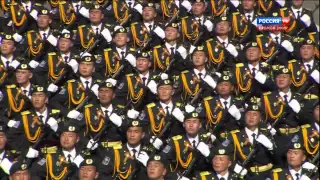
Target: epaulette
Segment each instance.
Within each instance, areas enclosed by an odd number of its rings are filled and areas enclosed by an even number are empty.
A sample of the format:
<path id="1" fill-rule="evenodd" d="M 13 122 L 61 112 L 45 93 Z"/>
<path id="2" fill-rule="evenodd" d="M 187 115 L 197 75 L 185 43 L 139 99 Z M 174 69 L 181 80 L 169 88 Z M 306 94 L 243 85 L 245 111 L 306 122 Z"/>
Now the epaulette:
<path id="1" fill-rule="evenodd" d="M 147 105 L 148 108 L 156 106 L 155 105 L 155 103 L 151 103 Z"/>
<path id="2" fill-rule="evenodd" d="M 317 95 L 313 94 L 306 94 L 304 97 L 304 99 L 312 100 L 316 99 L 320 99 L 319 98 Z"/>
<path id="3" fill-rule="evenodd" d="M 93 104 L 89 104 L 85 105 L 85 108 L 88 108 L 93 106 Z"/>
<path id="4" fill-rule="evenodd" d="M 241 131 L 237 129 L 238 130 L 233 130 L 229 132 L 233 133 L 237 133 Z"/>
<path id="5" fill-rule="evenodd" d="M 135 25 L 139 23 L 138 22 L 135 22 L 131 23 L 131 25 Z"/>
<path id="6" fill-rule="evenodd" d="M 280 10 L 287 10 L 287 7 L 283 7 L 285 8 L 281 8 Z"/>
<path id="7" fill-rule="evenodd" d="M 107 48 L 103 51 L 108 51 L 112 50 L 112 48 Z"/>
<path id="8" fill-rule="evenodd" d="M 56 55 L 56 52 L 51 52 L 49 53 L 47 54 L 49 55 Z"/>
<path id="9" fill-rule="evenodd" d="M 269 64 L 265 62 L 263 62 L 261 63 L 262 67 L 266 67 L 270 65 Z"/>
<path id="10" fill-rule="evenodd" d="M 256 37 L 262 37 L 264 35 L 262 34 L 258 34 L 260 35 L 256 35 Z"/>
<path id="11" fill-rule="evenodd" d="M 207 40 L 205 41 L 207 42 L 214 40 L 211 38 Z"/>
<path id="12" fill-rule="evenodd" d="M 180 102 L 176 102 L 176 106 L 179 107 L 181 107 L 182 104 Z"/>
<path id="13" fill-rule="evenodd" d="M 65 1 L 58 1 L 59 4 L 65 4 L 67 2 Z"/>
<path id="14" fill-rule="evenodd" d="M 52 109 L 52 112 L 53 114 L 58 113 L 61 111 L 57 109 Z"/>
<path id="15" fill-rule="evenodd" d="M 30 110 L 21 112 L 21 115 L 26 115 L 32 113 L 29 111 Z"/>
<path id="16" fill-rule="evenodd" d="M 101 83 L 101 80 L 99 79 L 97 79 L 96 82 Z"/>
<path id="17" fill-rule="evenodd" d="M 107 27 L 111 27 L 111 25 L 107 23 L 104 25 Z"/>
<path id="18" fill-rule="evenodd" d="M 236 15 L 240 13 L 241 12 L 234 12 L 233 15 Z"/>
<path id="19" fill-rule="evenodd" d="M 212 99 L 214 97 L 210 96 L 208 96 L 203 99 L 207 101 Z"/>
<path id="20" fill-rule="evenodd" d="M 312 127 L 308 124 L 304 124 L 306 125 L 301 125 L 301 128 L 307 128 Z"/>
<path id="21" fill-rule="evenodd" d="M 126 76 L 133 76 L 134 74 L 132 72 L 131 74 L 127 74 Z"/>
<path id="22" fill-rule="evenodd" d="M 280 168 L 275 168 L 277 169 L 273 169 L 272 171 L 278 173 L 276 172 L 281 172 L 283 170 Z"/>
<path id="23" fill-rule="evenodd" d="M 182 19 L 185 19 L 189 17 L 190 16 L 186 16 L 182 17 Z"/>
<path id="24" fill-rule="evenodd" d="M 290 60 L 289 59 L 288 63 L 293 63 L 297 61 L 294 59 Z"/>
<path id="25" fill-rule="evenodd" d="M 39 3 L 35 3 L 36 6 L 41 6 L 43 5 Z"/>
<path id="26" fill-rule="evenodd" d="M 263 93 L 263 95 L 267 95 L 271 94 L 271 91 L 270 91 Z"/>
<path id="27" fill-rule="evenodd" d="M 125 106 L 118 104 L 117 107 L 122 109 L 126 107 Z"/>
<path id="28" fill-rule="evenodd" d="M 134 48 L 130 48 L 129 51 L 135 51 L 135 49 Z"/>
<path id="29" fill-rule="evenodd" d="M 87 25 L 79 25 L 78 28 L 82 28 L 86 26 Z"/>
<path id="30" fill-rule="evenodd" d="M 190 71 L 187 70 L 185 70 L 180 73 L 188 73 Z"/>
<path id="31" fill-rule="evenodd" d="M 41 148 L 41 152 L 47 154 L 52 154 L 57 152 L 57 146 L 51 146 L 53 147 L 49 147 Z"/>
<path id="32" fill-rule="evenodd" d="M 238 101 L 243 100 L 245 99 L 241 96 L 237 96 L 236 98 L 235 96 L 235 100 L 240 100 Z"/>
<path id="33" fill-rule="evenodd" d="M 161 48 L 161 45 L 156 45 L 158 46 L 154 46 L 154 48 Z"/>
<path id="34" fill-rule="evenodd" d="M 243 67 L 245 65 L 242 63 L 238 63 L 237 62 L 236 67 Z"/>
<path id="35" fill-rule="evenodd" d="M 34 30 L 30 30 L 26 33 L 30 33 L 35 32 Z"/>
<path id="36" fill-rule="evenodd" d="M 204 176 L 212 174 L 208 171 L 203 171 L 205 172 L 200 172 L 200 176 Z"/>
<path id="37" fill-rule="evenodd" d="M 313 35 L 317 33 L 315 32 L 310 32 L 309 34 Z"/>
<path id="38" fill-rule="evenodd" d="M 75 82 L 75 79 L 70 79 L 72 80 L 68 80 L 68 82 Z"/>
<path id="39" fill-rule="evenodd" d="M 176 135 L 178 136 L 173 136 L 172 139 L 174 140 L 178 140 L 182 139 L 182 136 L 180 135 Z"/>
<path id="40" fill-rule="evenodd" d="M 112 149 L 119 150 L 117 149 L 122 149 L 122 145 L 117 145 L 112 147 L 114 148 Z"/>
<path id="41" fill-rule="evenodd" d="M 14 84 L 10 85 L 5 86 L 8 88 L 16 88 L 16 85 Z"/>

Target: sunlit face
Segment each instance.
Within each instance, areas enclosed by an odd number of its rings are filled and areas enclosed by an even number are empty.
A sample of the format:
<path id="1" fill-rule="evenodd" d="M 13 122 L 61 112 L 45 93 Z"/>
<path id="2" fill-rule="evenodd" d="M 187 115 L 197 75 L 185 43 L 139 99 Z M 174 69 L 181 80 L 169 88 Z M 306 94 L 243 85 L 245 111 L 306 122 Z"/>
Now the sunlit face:
<path id="1" fill-rule="evenodd" d="M 49 15 L 38 15 L 37 24 L 40 29 L 45 29 L 49 27 L 49 25 L 52 21 Z"/>
<path id="2" fill-rule="evenodd" d="M 81 76 L 86 77 L 90 77 L 94 71 L 95 70 L 94 63 L 92 62 L 88 63 L 90 62 L 80 62 L 79 67 L 79 72 Z"/>
<path id="3" fill-rule="evenodd" d="M 289 165 L 294 168 L 295 167 L 300 167 L 306 159 L 306 157 L 303 150 L 299 149 L 289 149 L 287 153 L 287 160 Z"/>
<path id="4" fill-rule="evenodd" d="M 261 59 L 261 53 L 259 47 L 249 47 L 246 51 L 246 56 L 249 62 L 252 61 L 257 61 Z"/>
<path id="5" fill-rule="evenodd" d="M 221 81 L 223 82 L 219 82 L 217 85 L 216 89 L 219 95 L 222 96 L 227 96 L 231 95 L 231 93 L 233 90 L 233 84 L 232 86 L 231 82 L 227 81 Z"/>
<path id="6" fill-rule="evenodd" d="M 192 58 L 194 66 L 201 66 L 205 64 L 207 60 L 207 57 L 205 52 L 203 51 L 195 51 L 192 56 Z"/>
<path id="7" fill-rule="evenodd" d="M 302 60 L 310 60 L 314 58 L 315 51 L 314 50 L 314 46 L 312 45 L 302 45 L 300 49 L 300 53 Z"/>
<path id="8" fill-rule="evenodd" d="M 29 70 L 24 70 L 18 69 L 16 72 L 16 80 L 18 84 L 25 84 L 29 82 L 32 77 L 32 72 Z"/>
<path id="9" fill-rule="evenodd" d="M 129 40 L 129 37 L 127 33 L 119 33 L 115 34 L 115 35 L 113 39 L 113 41 L 117 47 L 122 47 L 126 45 Z"/>
<path id="10" fill-rule="evenodd" d="M 161 85 L 160 87 L 159 85 L 157 92 L 158 90 L 158 94 L 160 101 L 164 102 L 169 101 L 171 100 L 173 92 L 174 92 L 173 87 L 170 85 Z"/>
<path id="11" fill-rule="evenodd" d="M 7 143 L 7 138 L 4 132 L 0 132 L 0 150 L 4 150 L 5 149 L 6 141 Z"/>
<path id="12" fill-rule="evenodd" d="M 157 14 L 154 8 L 152 7 L 144 7 L 142 13 L 143 20 L 148 22 L 149 21 L 155 20 L 153 19 L 155 18 Z"/>
<path id="13" fill-rule="evenodd" d="M 192 4 L 192 14 L 196 16 L 200 16 L 204 13 L 205 9 L 205 3 L 201 2 L 196 2 Z"/>
<path id="14" fill-rule="evenodd" d="M 196 136 L 201 128 L 202 126 L 200 120 L 201 119 L 195 118 L 188 118 L 190 119 L 186 119 L 183 124 L 186 132 L 187 132 L 188 135 L 192 136 Z"/>
<path id="15" fill-rule="evenodd" d="M 87 165 L 85 166 L 81 166 L 80 170 L 79 171 L 79 180 L 93 180 L 98 178 L 99 174 L 97 171 L 96 167 L 95 166 L 91 166 Z"/>
<path id="16" fill-rule="evenodd" d="M 115 97 L 114 90 L 110 88 L 104 87 L 100 88 L 99 87 L 98 94 L 99 100 L 101 103 L 101 104 L 105 105 L 110 104 L 113 98 Z"/>
<path id="17" fill-rule="evenodd" d="M 229 156 L 227 155 L 215 155 L 213 159 L 212 160 L 212 164 L 213 168 L 215 171 L 215 172 L 219 173 L 224 172 L 230 167 L 232 163 Z"/>
<path id="18" fill-rule="evenodd" d="M 291 83 L 291 76 L 288 74 L 280 74 L 276 76 L 276 84 L 279 89 L 282 89 L 290 87 Z"/>
<path id="19" fill-rule="evenodd" d="M 133 146 L 137 145 L 141 143 L 141 139 L 144 137 L 144 133 L 142 127 L 129 127 L 126 134 L 127 134 L 128 145 L 129 144 Z"/>
<path id="20" fill-rule="evenodd" d="M 11 180 L 30 180 L 30 174 L 28 170 L 21 170 L 16 172 L 8 178 Z"/>
<path id="21" fill-rule="evenodd" d="M 247 111 L 245 114 L 245 118 L 246 126 L 249 127 L 257 127 L 261 119 L 261 115 L 259 111 Z"/>
<path id="22" fill-rule="evenodd" d="M 0 44 L 0 50 L 2 55 L 4 56 L 8 55 L 13 54 L 13 53 L 16 49 L 15 45 L 13 40 L 9 40 L 3 39 L 1 43 Z"/>
<path id="23" fill-rule="evenodd" d="M 177 28 L 171 27 L 166 27 L 165 32 L 165 37 L 167 41 L 173 41 L 177 40 L 178 36 L 179 33 Z"/>
<path id="24" fill-rule="evenodd" d="M 78 137 L 77 133 L 73 132 L 63 132 L 60 136 L 60 143 L 62 147 L 63 148 L 67 150 L 72 150 L 75 146 L 75 144 L 79 141 L 79 137 Z"/>
<path id="25" fill-rule="evenodd" d="M 137 58 L 136 62 L 136 66 L 139 71 L 141 72 L 145 72 L 151 67 L 151 63 L 149 59 L 149 58 L 140 57 L 138 58 Z"/>
<path id="26" fill-rule="evenodd" d="M 37 109 L 41 109 L 45 107 L 48 100 L 47 95 L 43 92 L 34 92 L 33 94 L 32 92 L 31 101 L 32 103 L 34 108 Z"/>
<path id="27" fill-rule="evenodd" d="M 230 25 L 228 21 L 221 21 L 217 23 L 216 22 L 215 31 L 216 33 L 220 35 L 228 34 L 231 28 L 230 29 Z"/>
<path id="28" fill-rule="evenodd" d="M 58 42 L 58 47 L 61 52 L 69 52 L 71 47 L 72 47 L 72 41 L 70 39 L 64 38 L 60 38 Z"/>
<path id="29" fill-rule="evenodd" d="M 91 23 L 94 24 L 100 24 L 104 18 L 104 14 L 100 11 L 102 10 L 96 9 L 92 9 L 91 11 L 90 9 L 89 18 Z"/>
<path id="30" fill-rule="evenodd" d="M 156 180 L 161 179 L 161 177 L 163 178 L 166 173 L 166 169 L 162 163 L 158 161 L 150 161 L 149 163 L 148 161 L 147 168 L 147 173 L 149 180 Z"/>
<path id="31" fill-rule="evenodd" d="M 256 4 L 256 0 L 242 0 L 242 5 L 244 10 L 248 11 L 253 10 Z"/>

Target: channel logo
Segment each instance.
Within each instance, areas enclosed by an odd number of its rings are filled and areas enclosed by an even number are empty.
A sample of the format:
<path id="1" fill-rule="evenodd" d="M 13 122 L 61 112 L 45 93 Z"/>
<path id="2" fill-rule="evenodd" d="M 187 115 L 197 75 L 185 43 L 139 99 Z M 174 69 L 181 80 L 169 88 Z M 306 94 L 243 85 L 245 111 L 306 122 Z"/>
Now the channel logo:
<path id="1" fill-rule="evenodd" d="M 283 31 L 287 30 L 290 23 L 290 19 L 289 18 L 275 17 L 257 17 L 257 29 L 260 31 Z"/>

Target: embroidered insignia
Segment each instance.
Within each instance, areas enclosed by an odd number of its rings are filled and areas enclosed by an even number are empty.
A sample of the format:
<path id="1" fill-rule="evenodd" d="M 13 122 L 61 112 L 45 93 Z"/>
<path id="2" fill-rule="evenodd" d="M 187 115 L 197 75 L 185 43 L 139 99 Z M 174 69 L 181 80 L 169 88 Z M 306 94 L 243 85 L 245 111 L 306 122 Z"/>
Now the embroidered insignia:
<path id="1" fill-rule="evenodd" d="M 0 90 L 0 100 L 1 102 L 4 96 L 2 92 Z"/>
<path id="2" fill-rule="evenodd" d="M 226 140 L 222 142 L 222 144 L 225 148 L 226 147 L 229 145 L 230 141 L 231 140 L 226 139 Z"/>
<path id="3" fill-rule="evenodd" d="M 144 111 L 139 115 L 138 119 L 141 120 L 142 120 L 146 117 L 146 113 Z"/>
<path id="4" fill-rule="evenodd" d="M 66 89 L 64 88 L 62 88 L 59 92 L 60 95 L 62 95 L 66 93 Z"/>
<path id="5" fill-rule="evenodd" d="M 39 65 L 40 67 L 44 67 L 46 64 L 47 63 L 43 60 L 42 60 Z"/>
<path id="6" fill-rule="evenodd" d="M 168 145 L 167 144 L 163 150 L 164 151 L 162 152 L 167 154 L 171 149 L 172 148 Z"/>
<path id="7" fill-rule="evenodd" d="M 38 161 L 38 163 L 41 167 L 42 166 L 45 164 L 46 160 L 47 159 L 43 158 L 42 159 Z"/>
<path id="8" fill-rule="evenodd" d="M 199 113 L 201 112 L 203 108 L 200 106 L 196 108 L 196 112 Z"/>
<path id="9" fill-rule="evenodd" d="M 297 135 L 296 135 L 292 138 L 291 142 L 295 143 L 296 142 L 299 140 L 299 136 Z"/>
<path id="10" fill-rule="evenodd" d="M 103 160 L 102 163 L 104 165 L 108 165 L 110 161 L 110 158 L 106 156 Z"/>
<path id="11" fill-rule="evenodd" d="M 123 82 L 119 84 L 118 89 L 122 89 L 124 87 L 124 83 Z"/>

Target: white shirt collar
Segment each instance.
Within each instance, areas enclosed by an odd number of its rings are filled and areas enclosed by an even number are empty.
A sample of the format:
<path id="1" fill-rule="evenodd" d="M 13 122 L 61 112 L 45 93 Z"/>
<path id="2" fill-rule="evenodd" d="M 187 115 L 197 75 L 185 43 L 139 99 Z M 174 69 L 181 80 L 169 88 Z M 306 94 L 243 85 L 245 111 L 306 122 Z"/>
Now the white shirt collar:
<path id="1" fill-rule="evenodd" d="M 171 113 L 173 108 L 173 103 L 171 102 L 168 104 L 167 104 L 160 102 L 160 104 L 166 113 L 166 108 L 168 105 L 169 109 L 169 113 Z"/>
<path id="2" fill-rule="evenodd" d="M 154 29 L 154 21 L 150 22 L 144 22 L 144 24 L 148 31 L 150 31 L 149 26 L 149 25 L 153 26 L 150 28 Z"/>
<path id="3" fill-rule="evenodd" d="M 131 8 L 135 7 L 134 6 L 135 0 L 126 0 L 126 4 Z M 129 2 L 131 2 L 131 7 L 129 6 Z"/>
<path id="4" fill-rule="evenodd" d="M 206 70 L 204 67 L 204 69 L 200 71 L 196 69 L 194 69 L 194 72 L 199 79 L 200 79 L 199 74 L 200 73 L 202 73 L 202 77 L 203 79 L 206 75 Z"/>
<path id="5" fill-rule="evenodd" d="M 273 34 L 275 33 L 270 33 L 271 38 L 276 42 L 276 37 L 280 37 L 278 39 L 280 43 L 281 41 L 281 33 L 280 33 L 277 35 Z"/>
<path id="6" fill-rule="evenodd" d="M 302 168 L 300 168 L 300 170 L 298 172 L 294 170 L 294 169 L 289 166 L 289 171 L 294 180 L 297 180 L 296 175 L 298 173 L 299 173 L 299 177 L 301 178 L 302 172 Z"/>
<path id="7" fill-rule="evenodd" d="M 314 60 L 312 60 L 308 62 L 304 62 L 304 66 L 307 67 L 308 63 L 311 67 L 312 68 L 313 68 L 314 62 Z"/>
<path id="8" fill-rule="evenodd" d="M 248 21 L 248 15 L 250 15 L 250 20 L 253 21 L 254 15 L 254 11 L 253 11 L 249 13 L 245 13 L 246 18 Z"/>
<path id="9" fill-rule="evenodd" d="M 22 93 L 25 89 L 27 91 L 26 95 L 29 96 L 30 95 L 30 91 L 31 83 L 29 83 L 25 88 L 21 86 Z"/>
<path id="10" fill-rule="evenodd" d="M 67 60 L 71 59 L 70 58 L 71 53 L 69 52 L 65 54 L 63 53 L 61 53 L 61 56 L 64 61 L 65 61 L 65 56 L 69 57 L 68 58 Z"/>
<path id="11" fill-rule="evenodd" d="M 194 137 L 189 137 L 187 134 L 187 137 L 189 141 L 191 144 L 192 146 L 193 144 L 194 139 L 195 140 L 195 144 L 198 145 L 199 141 L 199 135 L 197 135 Z"/>
<path id="12" fill-rule="evenodd" d="M 36 112 L 37 116 L 39 117 L 41 115 L 44 117 L 42 118 L 43 124 L 47 118 L 48 109 L 46 108 L 44 112 L 42 113 L 41 113 L 37 111 Z"/>
<path id="13" fill-rule="evenodd" d="M 140 146 L 140 144 L 134 148 L 132 147 L 127 143 L 127 147 L 130 152 L 131 156 L 135 155 L 134 154 L 132 150 L 135 149 L 136 151 L 136 157 L 134 158 L 137 158 L 140 151 L 141 144 Z"/>
<path id="14" fill-rule="evenodd" d="M 228 109 L 230 107 L 231 103 L 231 97 L 230 95 L 226 101 L 224 98 L 220 97 L 219 99 L 224 108 L 225 108 L 225 106 L 224 102 L 227 101 L 228 103 L 227 102 Z"/>
<path id="15" fill-rule="evenodd" d="M 79 8 L 80 8 L 81 4 L 81 1 L 77 2 L 72 2 L 73 7 L 76 8 L 76 5 L 79 5 Z M 77 9 L 79 10 L 81 10 L 79 9 Z"/>
<path id="16" fill-rule="evenodd" d="M 76 156 L 76 149 L 74 148 L 70 151 L 63 150 L 63 153 L 67 161 L 68 160 L 68 156 L 70 153 L 71 157 L 71 162 L 73 162 L 73 161 Z"/>
<path id="17" fill-rule="evenodd" d="M 166 48 L 170 51 L 168 52 L 171 53 L 171 48 L 173 47 L 174 49 L 174 53 L 176 51 L 177 45 L 178 44 L 174 44 L 173 46 L 169 44 L 169 43 L 166 42 L 165 44 Z"/>
<path id="18" fill-rule="evenodd" d="M 125 49 L 123 49 L 116 47 L 116 49 L 121 59 L 122 54 L 120 53 L 122 52 L 126 53 L 126 47 L 123 48 Z"/>
<path id="19" fill-rule="evenodd" d="M 204 18 L 203 14 L 201 17 L 195 17 L 195 18 L 198 22 L 200 18 L 201 21 L 201 24 L 203 24 Z"/>
<path id="20" fill-rule="evenodd" d="M 229 172 L 226 173 L 226 174 L 222 176 L 223 175 L 217 174 L 218 179 L 223 178 L 226 180 L 228 180 Z"/>
<path id="21" fill-rule="evenodd" d="M 50 28 L 47 28 L 45 31 L 41 30 L 39 32 L 42 38 L 44 38 L 43 35 L 45 32 L 46 34 L 46 38 L 48 38 L 50 30 Z"/>
<path id="22" fill-rule="evenodd" d="M 80 79 L 85 89 L 86 85 L 85 81 L 86 82 L 87 81 L 89 81 L 89 82 L 88 86 L 91 87 L 92 81 L 92 77 L 91 77 L 88 79 L 86 79 L 80 76 Z"/>
<path id="23" fill-rule="evenodd" d="M 252 70 L 254 67 L 256 72 L 259 71 L 259 64 L 258 64 L 255 66 L 251 65 L 253 64 L 248 64 L 250 70 L 252 73 Z"/>
<path id="24" fill-rule="evenodd" d="M 292 96 L 291 90 L 289 90 L 288 93 L 285 93 L 281 91 L 279 91 L 279 95 L 284 99 L 282 100 L 285 100 L 284 95 L 287 95 L 287 100 L 290 101 L 291 100 L 291 96 Z"/>
<path id="25" fill-rule="evenodd" d="M 253 131 L 252 131 L 246 127 L 245 126 L 245 131 L 248 137 L 251 144 L 253 143 L 253 136 L 252 138 L 253 132 L 255 134 L 255 138 L 257 138 L 258 132 L 258 128 L 257 128 Z"/>
<path id="26" fill-rule="evenodd" d="M 1 59 L 4 65 L 6 66 L 6 62 L 9 61 L 9 65 L 13 60 L 13 56 L 12 56 L 9 58 L 8 59 L 1 55 Z"/>
<path id="27" fill-rule="evenodd" d="M 102 24 L 101 22 L 98 26 L 92 25 L 91 26 L 94 33 L 96 33 L 96 28 L 99 28 L 98 32 L 100 33 L 102 28 Z"/>
<path id="28" fill-rule="evenodd" d="M 318 133 L 320 132 L 319 125 L 316 123 L 314 123 L 316 129 Z"/>
<path id="29" fill-rule="evenodd" d="M 300 13 L 300 17 L 302 14 L 303 9 L 301 6 L 299 9 L 295 9 L 292 5 L 291 8 L 296 18 L 298 18 L 298 10 Z"/>
<path id="30" fill-rule="evenodd" d="M 147 74 L 146 75 L 140 74 L 139 73 L 139 78 L 140 76 L 142 83 L 143 81 L 144 76 L 146 79 L 145 83 L 147 84 L 148 83 L 149 75 L 149 70 Z"/>
<path id="31" fill-rule="evenodd" d="M 225 45 L 226 46 L 227 46 L 229 41 L 228 40 L 228 36 L 227 38 L 223 40 L 221 37 L 217 36 L 218 39 L 220 43 L 223 43 L 224 41 Z"/>
<path id="32" fill-rule="evenodd" d="M 4 157 L 5 153 L 5 151 L 3 151 L 0 155 L 0 163 Z"/>
<path id="33" fill-rule="evenodd" d="M 28 3 L 22 2 L 21 2 L 25 9 L 26 9 L 26 6 L 28 6 L 28 10 L 30 13 L 32 6 L 32 5 L 31 1 L 26 2 Z"/>
<path id="34" fill-rule="evenodd" d="M 109 108 L 106 108 L 102 106 L 101 105 L 101 109 L 103 112 L 105 116 L 105 111 L 107 110 L 108 111 L 108 115 L 110 115 L 113 110 L 113 107 L 111 103 L 108 107 Z"/>

